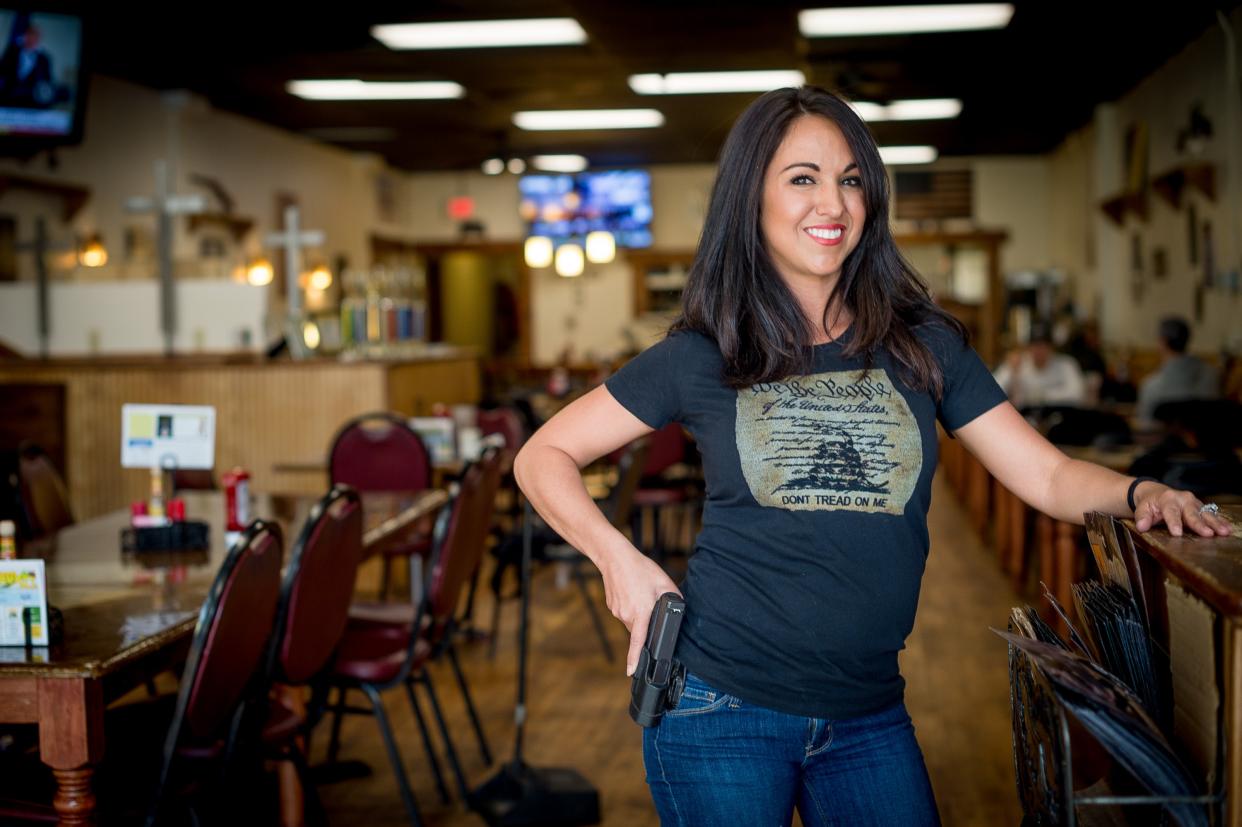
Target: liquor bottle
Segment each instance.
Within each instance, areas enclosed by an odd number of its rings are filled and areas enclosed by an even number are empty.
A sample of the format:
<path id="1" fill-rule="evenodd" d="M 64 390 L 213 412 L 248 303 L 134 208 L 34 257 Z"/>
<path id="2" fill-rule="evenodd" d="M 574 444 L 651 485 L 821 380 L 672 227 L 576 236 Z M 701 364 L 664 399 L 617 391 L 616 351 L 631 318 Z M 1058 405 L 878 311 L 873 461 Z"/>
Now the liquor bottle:
<path id="1" fill-rule="evenodd" d="M 0 521 L 0 559 L 10 560 L 17 558 L 16 537 L 16 527 L 14 521 L 8 520 Z"/>

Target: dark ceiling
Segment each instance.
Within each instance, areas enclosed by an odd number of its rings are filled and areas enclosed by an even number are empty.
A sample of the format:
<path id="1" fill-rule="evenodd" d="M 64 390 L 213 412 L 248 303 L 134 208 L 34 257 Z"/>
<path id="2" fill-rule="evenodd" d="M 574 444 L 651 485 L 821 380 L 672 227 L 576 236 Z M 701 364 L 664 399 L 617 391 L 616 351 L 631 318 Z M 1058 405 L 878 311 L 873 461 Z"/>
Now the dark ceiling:
<path id="1" fill-rule="evenodd" d="M 396 168 L 419 170 L 475 168 L 489 155 L 570 152 L 585 154 L 595 166 L 713 161 L 733 119 L 755 95 L 637 96 L 625 82 L 631 73 L 705 70 L 799 68 L 811 81 L 861 100 L 957 96 L 965 105 L 960 117 L 951 121 L 879 123 L 872 126 L 880 144 L 934 143 L 943 155 L 1037 153 L 1051 150 L 1067 133 L 1089 122 L 1095 103 L 1116 99 L 1205 31 L 1217 28 L 1215 8 L 1238 5 L 1184 0 L 1169 5 L 1019 0 L 1010 26 L 1000 31 L 812 40 L 798 34 L 797 10 L 828 3 L 622 0 L 463 0 L 459 2 L 334 3 L 317 10 L 284 4 L 173 4 L 127 13 L 119 3 L 92 19 L 95 70 L 158 89 L 190 88 L 215 105 L 299 133 L 362 127 L 392 129 L 390 140 L 338 141 L 344 147 L 381 154 Z M 426 52 L 389 50 L 368 35 L 375 23 L 549 16 L 576 17 L 590 38 L 581 46 Z M 460 82 L 468 92 L 463 100 L 435 102 L 313 102 L 297 99 L 283 90 L 290 79 L 344 77 L 379 80 L 445 79 Z M 569 133 L 522 132 L 510 123 L 517 109 L 655 107 L 666 115 L 666 124 L 659 129 Z M 1189 111 L 1190 99 L 1173 104 Z"/>

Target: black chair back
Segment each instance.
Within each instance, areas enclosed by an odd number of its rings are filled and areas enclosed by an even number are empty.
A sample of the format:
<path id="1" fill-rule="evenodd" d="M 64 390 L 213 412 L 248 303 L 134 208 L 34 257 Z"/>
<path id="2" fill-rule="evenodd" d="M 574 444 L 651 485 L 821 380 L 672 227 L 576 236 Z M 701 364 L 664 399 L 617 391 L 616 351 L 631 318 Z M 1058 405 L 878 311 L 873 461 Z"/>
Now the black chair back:
<path id="1" fill-rule="evenodd" d="M 146 822 L 149 827 L 159 821 L 171 770 L 179 750 L 191 743 L 213 744 L 229 738 L 246 693 L 260 673 L 268 636 L 256 632 L 273 627 L 280 590 L 282 536 L 278 525 L 255 519 L 229 551 L 200 610 L 173 715 L 166 738 L 158 781 Z"/>
<path id="2" fill-rule="evenodd" d="M 308 682 L 323 669 L 331 657 L 347 623 L 357 570 L 363 555 L 362 509 L 358 493 L 348 486 L 337 485 L 314 506 L 294 545 L 283 577 L 276 625 L 269 652 L 269 677 L 276 682 L 299 685 Z"/>

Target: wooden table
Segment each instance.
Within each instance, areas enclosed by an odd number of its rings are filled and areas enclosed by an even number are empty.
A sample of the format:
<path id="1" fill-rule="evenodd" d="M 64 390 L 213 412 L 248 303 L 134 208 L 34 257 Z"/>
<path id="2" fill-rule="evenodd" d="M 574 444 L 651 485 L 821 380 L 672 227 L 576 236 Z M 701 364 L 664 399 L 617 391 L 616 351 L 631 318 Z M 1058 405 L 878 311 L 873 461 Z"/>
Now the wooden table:
<path id="1" fill-rule="evenodd" d="M 1191 534 L 1173 538 L 1162 526 L 1144 533 L 1137 530 L 1132 521 L 1124 521 L 1140 552 L 1156 565 L 1164 576 L 1153 581 L 1156 594 L 1149 598 L 1149 605 L 1154 605 L 1156 614 L 1167 610 L 1166 584 L 1174 582 L 1206 604 L 1214 614 L 1218 635 L 1215 642 L 1220 674 L 1217 679 L 1221 703 L 1220 721 L 1224 750 L 1224 823 L 1230 827 L 1242 827 L 1242 505 L 1224 505 L 1221 510 L 1233 525 L 1233 536 L 1206 539 Z"/>
<path id="2" fill-rule="evenodd" d="M 48 602 L 64 612 L 64 640 L 50 647 L 0 649 L 0 723 L 38 723 L 41 760 L 51 768 L 58 784 L 53 804 L 63 824 L 93 824 L 97 804 L 91 786 L 93 771 L 105 753 L 103 713 L 109 703 L 186 658 L 199 607 L 227 551 L 224 541 L 224 497 L 218 492 L 186 492 L 187 519 L 203 519 L 211 524 L 211 550 L 183 567 L 152 569 L 122 559 L 118 534 L 128 521 L 128 512 L 116 512 L 71 526 L 48 540 L 23 549 L 23 556 L 47 559 Z M 417 523 L 448 501 L 445 492 L 436 489 L 412 494 L 364 495 L 364 553 L 370 556 L 404 540 Z M 316 497 L 261 495 L 255 497 L 253 514 L 280 522 L 284 530 L 286 549 L 290 548 Z"/>

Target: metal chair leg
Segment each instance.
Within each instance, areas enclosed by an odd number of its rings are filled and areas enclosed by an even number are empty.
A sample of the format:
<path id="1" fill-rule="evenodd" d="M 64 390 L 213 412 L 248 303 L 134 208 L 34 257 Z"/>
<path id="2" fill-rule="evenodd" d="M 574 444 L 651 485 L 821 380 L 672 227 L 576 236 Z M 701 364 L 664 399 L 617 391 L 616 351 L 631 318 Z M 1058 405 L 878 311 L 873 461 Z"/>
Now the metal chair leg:
<path id="1" fill-rule="evenodd" d="M 391 558 L 383 554 L 382 559 L 380 591 L 379 600 L 382 602 L 387 601 L 390 592 L 391 576 Z"/>
<path id="2" fill-rule="evenodd" d="M 414 692 L 412 683 L 407 680 L 405 688 L 408 699 L 420 732 L 424 747 L 441 800 L 446 804 L 452 800 L 444 780 L 443 775 L 430 735 L 423 713 Z"/>
<path id="3" fill-rule="evenodd" d="M 474 729 L 478 742 L 481 756 L 485 765 L 491 766 L 493 760 L 483 729 L 456 654 L 455 648 L 450 637 L 446 647 L 451 666 L 462 694 L 468 714 Z"/>
<path id="4" fill-rule="evenodd" d="M 489 660 L 494 660 L 497 652 L 497 643 L 500 619 L 501 599 L 498 591 L 494 599 L 491 611 L 491 618 L 488 648 L 488 656 Z"/>
<path id="5" fill-rule="evenodd" d="M 429 674 L 424 669 L 416 679 L 425 686 L 445 747 L 446 753 L 454 773 L 462 800 L 468 800 L 469 793 L 453 741 L 450 734 Z"/>
<path id="6" fill-rule="evenodd" d="M 423 823 L 402 761 L 392 731 L 379 691 L 372 685 L 363 683 L 360 687 L 369 698 L 382 735 L 406 810 L 414 827 L 422 827 Z"/>
<path id="7" fill-rule="evenodd" d="M 330 733 L 330 738 L 327 756 L 327 764 L 337 763 L 340 743 L 340 732 L 345 708 L 346 688 L 342 685 L 338 690 L 337 702 L 333 710 L 333 718 Z"/>
<path id="8" fill-rule="evenodd" d="M 304 816 L 305 823 L 314 827 L 323 827 L 326 823 L 326 816 L 315 784 L 311 776 L 306 756 L 295 741 L 290 743 L 288 755 L 295 768 L 302 787 Z"/>
<path id="9" fill-rule="evenodd" d="M 573 576 L 577 583 L 593 625 L 600 641 L 605 658 L 610 663 L 613 659 L 613 654 L 605 629 L 596 609 L 595 604 L 588 587 L 586 579 L 581 570 L 580 561 L 574 561 L 571 565 Z"/>

